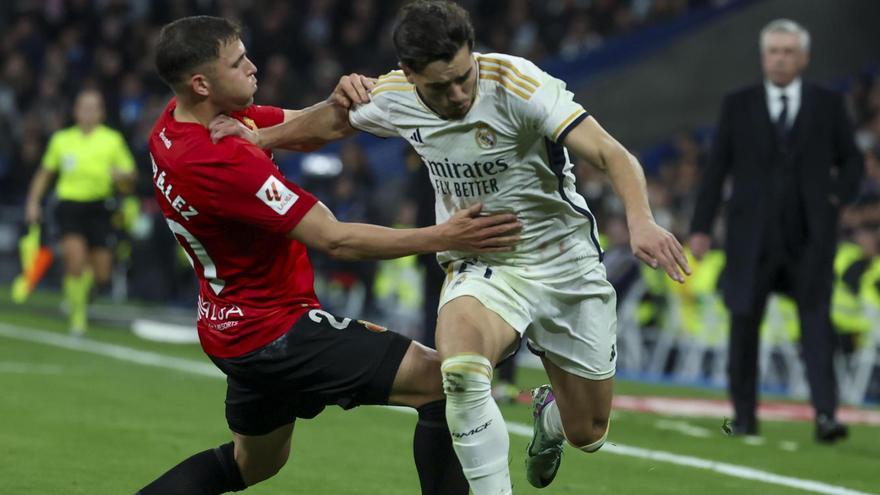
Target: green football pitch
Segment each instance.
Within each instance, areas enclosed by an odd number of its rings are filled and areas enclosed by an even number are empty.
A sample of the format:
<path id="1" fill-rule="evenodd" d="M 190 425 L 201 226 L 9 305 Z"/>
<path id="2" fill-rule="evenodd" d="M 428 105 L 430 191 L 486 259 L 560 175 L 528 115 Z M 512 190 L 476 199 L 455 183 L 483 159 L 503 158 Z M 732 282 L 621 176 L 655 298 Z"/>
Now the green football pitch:
<path id="1" fill-rule="evenodd" d="M 121 329 L 96 325 L 84 339 L 71 339 L 65 334 L 63 322 L 55 313 L 1 304 L 0 310 L 0 494 L 129 494 L 190 454 L 229 440 L 223 416 L 224 382 L 197 346 L 148 343 Z M 880 427 L 853 425 L 850 440 L 831 447 L 813 444 L 810 422 L 763 421 L 761 444 L 723 435 L 719 420 L 615 411 L 608 447 L 591 456 L 567 448 L 557 480 L 542 494 L 770 494 L 809 493 L 846 494 L 880 493 Z M 418 483 L 410 449 L 415 415 L 393 408 L 363 407 L 347 412 L 331 407 L 316 419 L 296 423 L 291 460 L 278 476 L 247 491 L 256 494 L 417 494 Z M 529 419 L 528 406 L 516 404 L 502 407 L 511 431 L 511 469 L 515 493 L 536 493 L 524 478 L 523 459 Z M 618 394 L 696 398 L 724 398 L 720 392 L 618 381 Z M 524 390 L 546 381 L 541 372 L 524 368 L 518 374 L 518 385 Z"/>

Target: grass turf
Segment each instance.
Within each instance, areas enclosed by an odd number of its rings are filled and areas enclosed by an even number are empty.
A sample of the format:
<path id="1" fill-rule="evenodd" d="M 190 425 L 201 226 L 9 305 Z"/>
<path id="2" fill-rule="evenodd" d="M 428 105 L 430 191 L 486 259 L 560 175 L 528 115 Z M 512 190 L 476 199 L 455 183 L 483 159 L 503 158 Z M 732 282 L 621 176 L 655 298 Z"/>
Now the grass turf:
<path id="1" fill-rule="evenodd" d="M 131 493 L 185 457 L 229 440 L 223 417 L 224 382 L 220 379 L 136 364 L 87 353 L 0 337 L 0 477 L 3 494 L 108 494 Z M 676 418 L 616 411 L 609 442 L 731 463 L 786 476 L 809 479 L 869 492 L 879 491 L 880 427 L 853 426 L 851 440 L 831 447 L 815 445 L 810 423 L 762 422 L 763 445 L 755 446 L 721 434 L 719 420 Z M 347 412 L 331 407 L 316 419 L 296 423 L 291 460 L 278 476 L 251 489 L 247 493 L 370 494 L 418 494 L 418 484 L 410 449 L 415 416 L 383 408 L 364 407 Z M 564 464 L 554 484 L 542 493 L 633 493 L 794 494 L 802 491 L 661 462 L 622 456 L 607 452 L 589 456 L 567 448 Z M 197 346 L 147 343 L 119 329 L 99 326 L 92 328 L 86 338 L 208 363 Z M 0 323 L 64 333 L 64 321 L 52 314 L 2 306 Z M 626 394 L 724 397 L 721 392 L 619 382 L 616 392 Z M 537 493 L 525 480 L 522 461 L 527 438 L 511 434 L 511 471 L 516 493 Z M 697 438 L 659 427 L 665 422 L 676 421 L 711 432 L 707 438 Z M 526 405 L 503 406 L 507 421 L 528 424 L 530 414 Z M 541 371 L 523 369 L 518 374 L 519 385 L 525 389 L 546 381 Z M 796 444 L 794 452 L 781 447 Z"/>

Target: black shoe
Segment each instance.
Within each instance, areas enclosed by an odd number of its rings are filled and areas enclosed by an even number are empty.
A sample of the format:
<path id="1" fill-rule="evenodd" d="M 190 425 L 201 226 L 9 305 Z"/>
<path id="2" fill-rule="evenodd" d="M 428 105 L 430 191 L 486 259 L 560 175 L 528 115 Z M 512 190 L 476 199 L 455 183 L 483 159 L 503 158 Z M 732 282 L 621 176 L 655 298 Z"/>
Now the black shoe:
<path id="1" fill-rule="evenodd" d="M 848 437 L 848 427 L 831 417 L 824 415 L 820 415 L 816 417 L 815 430 L 815 438 L 818 443 L 831 444 Z"/>
<path id="2" fill-rule="evenodd" d="M 757 436 L 758 434 L 757 420 L 755 418 L 751 418 L 742 420 L 736 417 L 731 423 L 730 427 L 732 436 Z"/>

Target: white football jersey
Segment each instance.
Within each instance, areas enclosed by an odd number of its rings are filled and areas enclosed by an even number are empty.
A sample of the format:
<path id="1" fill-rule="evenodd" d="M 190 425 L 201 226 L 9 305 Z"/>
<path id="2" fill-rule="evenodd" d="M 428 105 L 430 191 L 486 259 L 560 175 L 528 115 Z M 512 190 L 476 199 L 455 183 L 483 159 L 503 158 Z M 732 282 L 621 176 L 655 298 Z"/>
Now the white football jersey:
<path id="1" fill-rule="evenodd" d="M 562 81 L 549 75 L 528 60 L 507 55 L 474 53 L 478 69 L 477 95 L 466 116 L 457 120 L 444 120 L 427 107 L 399 69 L 380 77 L 371 95 L 371 101 L 352 110 L 348 116 L 353 127 L 381 137 L 399 136 L 409 141 L 428 168 L 436 196 L 436 220 L 440 224 L 457 211 L 479 201 L 487 213 L 514 212 L 523 224 L 522 240 L 511 253 L 481 255 L 480 259 L 490 265 L 510 265 L 549 275 L 569 262 L 593 266 L 599 262 L 601 253 L 596 222 L 584 199 L 576 190 L 571 160 L 561 142 L 570 131 L 588 115 Z M 437 254 L 440 264 L 467 257 L 465 253 L 449 251 Z"/>

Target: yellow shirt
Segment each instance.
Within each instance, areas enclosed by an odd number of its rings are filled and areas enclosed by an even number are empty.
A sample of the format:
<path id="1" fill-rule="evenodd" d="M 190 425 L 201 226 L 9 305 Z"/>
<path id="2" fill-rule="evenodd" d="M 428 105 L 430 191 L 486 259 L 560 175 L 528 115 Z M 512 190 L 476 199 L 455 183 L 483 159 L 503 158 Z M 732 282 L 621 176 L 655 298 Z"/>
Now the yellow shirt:
<path id="1" fill-rule="evenodd" d="M 134 161 L 121 133 L 106 126 L 100 125 L 85 135 L 79 127 L 74 126 L 60 130 L 52 135 L 42 161 L 42 166 L 58 173 L 56 193 L 60 200 L 84 202 L 101 200 L 113 195 L 113 179 L 112 175 L 114 171 L 125 173 L 134 171 Z"/>

